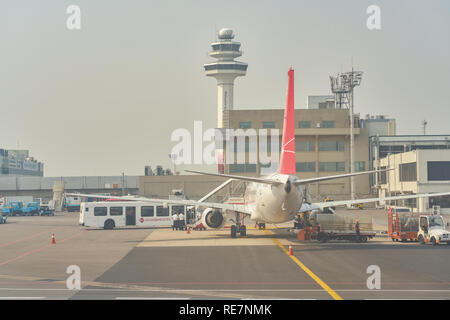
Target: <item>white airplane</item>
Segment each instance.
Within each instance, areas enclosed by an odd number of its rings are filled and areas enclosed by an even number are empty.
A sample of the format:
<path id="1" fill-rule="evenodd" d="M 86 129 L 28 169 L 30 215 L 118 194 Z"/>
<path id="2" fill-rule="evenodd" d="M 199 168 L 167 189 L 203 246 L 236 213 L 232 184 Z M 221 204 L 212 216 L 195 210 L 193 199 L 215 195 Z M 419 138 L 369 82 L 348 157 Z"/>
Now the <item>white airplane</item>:
<path id="1" fill-rule="evenodd" d="M 224 227 L 227 221 L 234 223 L 230 226 L 231 237 L 236 237 L 238 232 L 241 236 L 246 236 L 246 228 L 243 221 L 246 216 L 264 227 L 266 223 L 280 223 L 292 221 L 297 214 L 303 211 L 318 210 L 328 207 L 393 200 L 416 198 L 430 196 L 436 197 L 450 194 L 450 192 L 429 194 L 423 194 L 352 200 L 322 202 L 318 203 L 303 203 L 303 199 L 308 199 L 307 184 L 359 175 L 381 172 L 376 170 L 306 179 L 300 179 L 296 176 L 295 159 L 294 84 L 294 71 L 292 67 L 288 72 L 288 83 L 287 100 L 284 118 L 282 145 L 279 168 L 276 173 L 263 177 L 248 177 L 224 174 L 218 174 L 190 171 L 186 171 L 200 174 L 224 177 L 229 179 L 198 201 L 190 200 L 176 200 L 154 199 L 144 197 L 126 196 L 119 197 L 88 194 L 75 194 L 78 196 L 154 202 L 167 205 L 168 203 L 207 208 L 202 213 L 202 225 L 209 229 L 219 229 Z M 206 202 L 205 200 L 234 180 L 250 182 L 245 191 L 244 204 L 240 205 L 224 203 Z M 69 196 L 74 194 L 65 193 Z"/>

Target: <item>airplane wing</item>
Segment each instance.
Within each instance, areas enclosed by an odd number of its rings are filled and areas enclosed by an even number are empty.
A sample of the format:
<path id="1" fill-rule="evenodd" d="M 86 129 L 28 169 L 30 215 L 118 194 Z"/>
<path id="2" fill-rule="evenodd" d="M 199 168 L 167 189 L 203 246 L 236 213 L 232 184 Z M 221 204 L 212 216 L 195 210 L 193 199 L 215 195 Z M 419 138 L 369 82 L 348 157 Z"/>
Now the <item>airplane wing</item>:
<path id="1" fill-rule="evenodd" d="M 224 174 L 218 174 L 202 172 L 189 170 L 184 170 L 187 172 L 200 174 L 205 175 L 215 176 L 233 179 L 236 180 L 241 180 L 245 181 L 261 183 L 268 184 L 283 184 L 283 182 L 269 179 L 252 177 L 240 176 Z"/>
<path id="2" fill-rule="evenodd" d="M 110 199 L 130 201 L 142 201 L 155 203 L 159 203 L 166 206 L 168 204 L 174 204 L 191 206 L 200 207 L 204 207 L 216 209 L 235 211 L 249 215 L 251 214 L 246 205 L 229 204 L 225 203 L 205 202 L 201 202 L 193 200 L 182 200 L 160 199 L 148 198 L 144 197 L 134 196 L 109 196 L 93 194 L 65 193 L 69 196 L 88 197 L 104 199 Z"/>
<path id="3" fill-rule="evenodd" d="M 380 172 L 392 170 L 394 169 L 384 169 L 382 170 L 376 170 L 360 172 L 329 176 L 312 178 L 308 179 L 301 179 L 291 182 L 295 185 L 299 185 L 312 183 L 329 180 L 342 178 L 360 175 Z M 276 180 L 265 178 L 247 177 L 243 176 L 239 176 L 224 174 L 218 174 L 201 172 L 197 171 L 185 170 L 186 172 L 195 173 L 206 175 L 216 176 L 228 178 L 236 180 L 240 180 L 275 185 L 284 184 L 284 182 Z"/>
<path id="4" fill-rule="evenodd" d="M 380 198 L 371 198 L 352 200 L 332 201 L 316 203 L 306 204 L 302 205 L 301 212 L 305 212 L 307 211 L 321 209 L 329 207 L 348 205 L 363 203 L 368 203 L 380 201 L 386 201 L 397 200 L 418 198 L 425 197 L 437 197 L 441 196 L 450 195 L 450 192 L 445 192 L 441 193 L 418 194 L 412 195 L 395 196 Z"/>
<path id="5" fill-rule="evenodd" d="M 320 177 L 305 179 L 300 179 L 293 182 L 294 185 L 297 185 L 308 184 L 323 181 L 335 179 L 348 177 L 366 174 L 375 173 L 392 170 L 394 169 L 385 169 L 383 170 L 377 170 L 360 172 L 337 175 Z"/>

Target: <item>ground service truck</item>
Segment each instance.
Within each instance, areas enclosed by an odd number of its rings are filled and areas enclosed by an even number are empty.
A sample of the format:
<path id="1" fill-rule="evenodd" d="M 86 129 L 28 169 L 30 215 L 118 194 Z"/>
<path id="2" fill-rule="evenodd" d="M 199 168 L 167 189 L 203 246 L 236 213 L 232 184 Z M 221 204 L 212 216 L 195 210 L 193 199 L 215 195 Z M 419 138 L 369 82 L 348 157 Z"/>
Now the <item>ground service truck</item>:
<path id="1" fill-rule="evenodd" d="M 445 229 L 444 221 L 441 215 L 421 215 L 419 222 L 419 230 L 417 238 L 421 244 L 425 244 L 429 243 L 435 245 L 442 243 L 450 245 L 450 232 Z"/>
<path id="2" fill-rule="evenodd" d="M 300 229 L 297 234 L 298 240 L 317 240 L 321 242 L 325 242 L 331 240 L 335 240 L 358 241 L 357 233 L 355 227 L 357 221 L 359 222 L 360 232 L 359 242 L 367 242 L 367 240 L 373 238 L 376 234 L 374 230 L 371 216 L 357 215 L 354 214 L 350 216 L 338 213 L 331 214 L 329 213 L 312 213 L 312 214 L 300 217 L 295 224 L 296 228 Z"/>
<path id="3" fill-rule="evenodd" d="M 404 242 L 408 241 L 417 241 L 417 239 L 419 228 L 419 219 L 420 215 L 410 212 L 400 211 L 394 208 L 390 208 L 388 212 L 388 236 L 394 241 L 400 241 Z"/>

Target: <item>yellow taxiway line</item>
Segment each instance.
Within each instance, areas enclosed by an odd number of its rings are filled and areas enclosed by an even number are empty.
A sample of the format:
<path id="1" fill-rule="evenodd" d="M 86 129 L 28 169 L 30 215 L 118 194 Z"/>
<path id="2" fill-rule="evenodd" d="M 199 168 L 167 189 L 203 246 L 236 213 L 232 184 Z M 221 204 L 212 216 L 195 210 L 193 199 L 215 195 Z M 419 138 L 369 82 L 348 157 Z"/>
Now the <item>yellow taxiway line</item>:
<path id="1" fill-rule="evenodd" d="M 336 300 L 343 300 L 343 298 L 339 295 L 315 274 L 300 261 L 297 257 L 289 255 L 289 252 L 276 238 L 272 237 L 273 233 L 266 230 L 264 230 L 265 233 L 271 236 L 271 238 L 289 257 L 306 273 L 318 284 L 329 294 Z"/>

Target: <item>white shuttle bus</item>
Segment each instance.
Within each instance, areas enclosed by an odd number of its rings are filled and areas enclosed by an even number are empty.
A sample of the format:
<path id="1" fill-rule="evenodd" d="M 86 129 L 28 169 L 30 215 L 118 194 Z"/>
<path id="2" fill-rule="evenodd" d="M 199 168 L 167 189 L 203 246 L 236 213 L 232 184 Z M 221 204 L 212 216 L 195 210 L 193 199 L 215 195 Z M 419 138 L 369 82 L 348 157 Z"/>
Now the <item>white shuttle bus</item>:
<path id="1" fill-rule="evenodd" d="M 156 203 L 137 201 L 104 201 L 102 202 L 83 202 L 80 206 L 80 213 L 79 224 L 86 227 L 94 227 L 98 228 L 111 229 L 119 227 L 172 227 L 172 215 L 176 212 L 186 214 L 186 208 L 182 205 L 169 205 L 165 206 Z"/>

